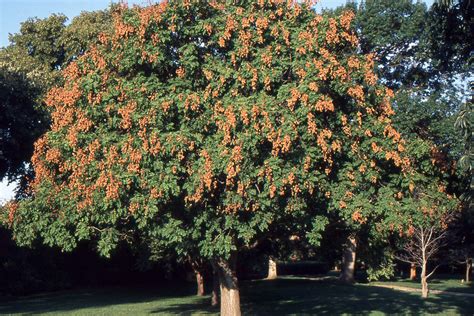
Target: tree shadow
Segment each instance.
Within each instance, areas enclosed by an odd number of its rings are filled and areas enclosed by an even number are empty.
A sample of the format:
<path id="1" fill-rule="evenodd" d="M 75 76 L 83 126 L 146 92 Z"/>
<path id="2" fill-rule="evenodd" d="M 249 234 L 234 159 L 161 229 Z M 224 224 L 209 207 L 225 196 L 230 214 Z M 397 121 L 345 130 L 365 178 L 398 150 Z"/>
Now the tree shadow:
<path id="1" fill-rule="evenodd" d="M 219 313 L 219 307 L 212 307 L 210 304 L 210 297 L 204 296 L 202 304 L 180 303 L 173 304 L 166 307 L 158 308 L 151 311 L 152 314 L 166 314 L 168 315 L 173 314 L 184 315 L 203 314 L 207 314 L 214 315 Z"/>
<path id="2" fill-rule="evenodd" d="M 256 282 L 246 288 L 242 294 L 243 308 L 248 314 L 285 314 L 296 313 L 321 314 L 366 314 L 377 311 L 387 314 L 400 314 L 443 313 L 447 311 L 468 314 L 474 311 L 473 307 L 463 297 L 445 297 L 433 296 L 425 301 L 416 293 L 406 293 L 390 289 L 373 287 L 364 285 L 342 285 L 336 281 L 326 280 L 282 280 Z"/>
<path id="3" fill-rule="evenodd" d="M 282 278 L 275 280 L 259 280 L 242 282 L 241 296 L 243 313 L 250 315 L 282 315 L 298 313 L 305 314 L 367 314 L 373 312 L 380 312 L 386 314 L 442 314 L 446 313 L 467 314 L 472 314 L 474 310 L 465 298 L 459 297 L 450 297 L 432 296 L 427 299 L 422 299 L 418 293 L 407 293 L 390 289 L 361 285 L 344 285 L 335 280 L 326 279 L 320 280 L 310 280 L 294 278 Z M 208 306 L 198 308 L 191 304 L 177 304 L 166 308 L 154 309 L 154 313 L 176 314 L 207 313 L 217 313 L 219 309 Z"/>
<path id="4" fill-rule="evenodd" d="M 422 299 L 418 293 L 409 293 L 362 284 L 344 285 L 334 280 L 311 280 L 300 278 L 282 278 L 275 280 L 259 280 L 242 282 L 241 290 L 242 312 L 247 315 L 257 315 L 316 314 L 367 314 L 373 312 L 388 314 L 474 314 L 474 307 L 466 297 L 445 295 L 433 295 L 427 299 Z M 194 288 L 192 284 L 165 285 L 154 288 L 109 288 L 78 290 L 32 296 L 11 301 L 0 301 L 0 314 L 9 314 L 13 313 L 32 314 L 51 312 L 64 313 L 81 309 L 87 314 L 89 308 L 106 308 L 105 313 L 114 314 L 116 310 L 123 314 L 122 304 L 138 304 L 125 307 L 136 312 L 155 314 L 178 314 L 182 315 L 199 314 L 218 314 L 219 308 L 210 306 L 210 296 L 198 297 L 194 296 Z"/>
<path id="5" fill-rule="evenodd" d="M 26 315 L 31 314 L 54 312 L 67 312 L 80 309 L 93 308 L 101 308 L 111 306 L 126 304 L 134 304 L 155 302 L 164 299 L 175 299 L 176 297 L 191 296 L 195 291 L 187 284 L 177 284 L 173 285 L 165 284 L 158 284 L 157 287 L 119 287 L 91 288 L 39 294 L 11 299 L 4 298 L 0 300 L 0 314 L 12 314 L 17 313 Z"/>
<path id="6" fill-rule="evenodd" d="M 449 292 L 458 293 L 469 294 L 470 298 L 473 299 L 472 296 L 473 294 L 474 296 L 474 282 L 470 282 L 468 283 L 460 284 L 459 286 L 453 287 L 446 287 L 445 291 Z"/>

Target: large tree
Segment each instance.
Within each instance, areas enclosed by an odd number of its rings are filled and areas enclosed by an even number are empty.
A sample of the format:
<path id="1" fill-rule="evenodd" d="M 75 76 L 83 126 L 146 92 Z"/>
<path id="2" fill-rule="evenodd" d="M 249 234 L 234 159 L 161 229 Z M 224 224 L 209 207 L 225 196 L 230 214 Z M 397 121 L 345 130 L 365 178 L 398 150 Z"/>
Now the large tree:
<path id="1" fill-rule="evenodd" d="M 342 210 L 340 215 L 362 225 L 377 210 L 367 205 L 378 201 L 387 170 L 398 173 L 408 168 L 408 160 L 403 157 L 404 143 L 391 123 L 391 91 L 377 83 L 372 56 L 357 53 L 357 38 L 351 30 L 352 12 L 348 11 L 336 17 L 318 15 L 306 4 L 277 1 L 244 1 L 240 3 L 171 1 L 143 8 L 115 8 L 112 34 L 99 34 L 99 43 L 62 71 L 64 85 L 49 90 L 46 102 L 52 112 L 51 129 L 36 142 L 32 162 L 37 176 L 31 184 L 32 198 L 9 205 L 8 219 L 19 244 L 30 244 L 38 235 L 47 244 L 73 249 L 82 239 L 97 239 L 99 252 L 107 256 L 121 238 L 132 241 L 149 235 L 192 243 L 199 255 L 212 261 L 219 274 L 221 293 L 221 311 L 223 315 L 240 315 L 240 299 L 235 266 L 239 251 L 266 235 L 274 226 L 306 218 L 306 238 L 315 243 L 326 222 L 322 209 Z"/>

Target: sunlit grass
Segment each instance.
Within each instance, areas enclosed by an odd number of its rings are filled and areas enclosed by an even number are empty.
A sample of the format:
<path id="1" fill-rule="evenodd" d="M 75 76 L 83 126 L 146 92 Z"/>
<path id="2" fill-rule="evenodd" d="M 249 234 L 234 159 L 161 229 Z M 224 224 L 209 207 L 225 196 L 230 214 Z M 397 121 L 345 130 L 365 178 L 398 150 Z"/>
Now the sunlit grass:
<path id="1" fill-rule="evenodd" d="M 474 286 L 473 282 L 467 283 L 463 283 L 459 277 L 459 279 L 449 278 L 434 278 L 429 281 L 429 288 L 433 290 L 438 290 L 443 291 L 454 292 L 467 293 L 474 294 Z M 421 289 L 421 285 L 419 280 L 414 281 L 407 279 L 400 279 L 395 281 L 373 282 L 376 284 L 392 285 L 412 288 Z"/>

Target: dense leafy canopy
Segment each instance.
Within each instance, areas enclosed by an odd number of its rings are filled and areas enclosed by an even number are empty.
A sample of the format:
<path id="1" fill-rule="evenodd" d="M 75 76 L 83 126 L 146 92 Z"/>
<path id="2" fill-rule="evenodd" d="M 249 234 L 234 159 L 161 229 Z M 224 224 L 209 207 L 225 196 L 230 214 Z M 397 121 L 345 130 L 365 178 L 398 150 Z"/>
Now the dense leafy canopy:
<path id="1" fill-rule="evenodd" d="M 190 227 L 200 236 L 199 249 L 204 257 L 226 256 L 237 247 L 248 244 L 284 216 L 312 216 L 306 231 L 322 230 L 317 205 L 326 205 L 354 224 L 364 223 L 373 210 L 367 201 L 375 201 L 387 170 L 400 170 L 409 167 L 408 158 L 403 158 L 404 142 L 391 123 L 390 90 L 377 84 L 371 55 L 356 54 L 357 39 L 351 30 L 352 12 L 348 11 L 337 18 L 318 15 L 303 5 L 272 1 L 237 6 L 211 2 L 195 4 L 172 2 L 142 8 L 118 9 L 114 15 L 114 32 L 99 35 L 100 43 L 64 70 L 65 84 L 49 92 L 46 102 L 52 109 L 52 130 L 36 142 L 33 160 L 36 176 L 32 188 L 35 197 L 10 211 L 16 238 L 26 243 L 39 233 L 47 243 L 70 249 L 80 240 L 98 233 L 100 250 L 107 254 L 118 239 L 132 231 L 150 231 L 154 227 L 169 227 L 175 232 L 170 238 L 176 238 Z"/>

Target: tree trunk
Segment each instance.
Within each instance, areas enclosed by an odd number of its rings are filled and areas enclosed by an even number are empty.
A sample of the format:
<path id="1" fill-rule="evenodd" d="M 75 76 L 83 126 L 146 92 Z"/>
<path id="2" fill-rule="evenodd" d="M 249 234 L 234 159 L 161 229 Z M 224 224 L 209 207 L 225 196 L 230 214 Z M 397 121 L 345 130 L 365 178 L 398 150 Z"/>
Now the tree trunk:
<path id="1" fill-rule="evenodd" d="M 217 306 L 219 303 L 219 296 L 220 286 L 218 270 L 216 265 L 214 264 L 212 264 L 213 272 L 213 285 L 211 297 L 211 306 Z"/>
<path id="2" fill-rule="evenodd" d="M 424 263 L 422 267 L 421 276 L 422 295 L 422 298 L 427 298 L 429 293 L 428 282 L 427 283 L 426 270 L 426 263 Z"/>
<path id="3" fill-rule="evenodd" d="M 415 263 L 411 263 L 410 270 L 410 280 L 415 280 L 416 278 L 416 267 Z"/>
<path id="4" fill-rule="evenodd" d="M 269 257 L 268 264 L 268 272 L 267 279 L 276 279 L 277 277 L 277 264 L 273 257 Z"/>
<path id="5" fill-rule="evenodd" d="M 220 314 L 222 316 L 241 316 L 240 303 L 240 295 L 238 285 L 238 280 L 236 274 L 236 257 L 234 253 L 229 260 L 218 259 L 216 263 L 217 263 L 219 278 L 221 299 Z"/>
<path id="6" fill-rule="evenodd" d="M 472 269 L 472 259 L 467 259 L 466 262 L 466 269 L 465 282 L 467 283 L 471 281 Z"/>
<path id="7" fill-rule="evenodd" d="M 340 278 L 340 280 L 346 283 L 354 283 L 354 274 L 355 270 L 356 252 L 357 244 L 355 236 L 350 235 L 347 240 L 347 242 L 344 251 L 342 263 L 342 268 Z"/>
<path id="8" fill-rule="evenodd" d="M 187 259 L 194 273 L 196 281 L 196 286 L 197 290 L 196 295 L 199 296 L 204 296 L 205 294 L 203 271 L 205 270 L 204 265 L 204 261 L 200 258 L 192 258 L 189 254 L 187 258 Z"/>
<path id="9" fill-rule="evenodd" d="M 196 281 L 197 285 L 197 296 L 204 296 L 205 292 L 204 285 L 204 280 L 203 276 L 201 272 L 197 270 L 195 270 Z"/>

